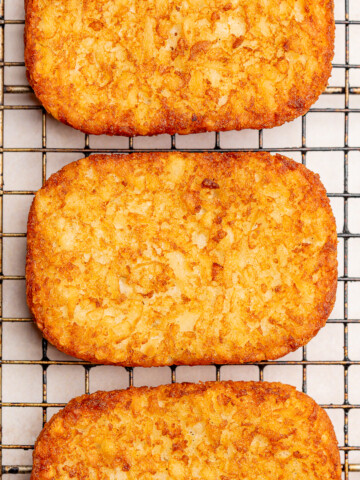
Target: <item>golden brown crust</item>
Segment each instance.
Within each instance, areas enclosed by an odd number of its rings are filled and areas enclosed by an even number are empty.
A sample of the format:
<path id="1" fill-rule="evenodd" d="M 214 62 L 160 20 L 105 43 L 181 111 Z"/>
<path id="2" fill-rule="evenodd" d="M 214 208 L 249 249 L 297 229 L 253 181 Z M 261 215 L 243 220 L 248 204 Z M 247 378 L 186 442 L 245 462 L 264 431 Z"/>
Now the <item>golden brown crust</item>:
<path id="1" fill-rule="evenodd" d="M 340 460 L 335 434 L 327 414 L 311 398 L 289 386 L 276 383 L 244 382 L 208 382 L 203 384 L 175 384 L 152 388 L 131 388 L 123 391 L 101 392 L 76 398 L 48 422 L 36 442 L 31 480 L 62 480 L 90 478 L 94 480 L 121 479 L 198 479 L 291 480 L 341 480 Z"/>
<path id="2" fill-rule="evenodd" d="M 153 135 L 163 133 L 190 133 L 250 128 L 257 129 L 275 127 L 306 113 L 325 88 L 331 71 L 334 40 L 333 0 L 217 0 L 197 1 L 130 0 L 115 2 L 111 0 L 85 0 L 79 4 L 70 0 L 26 0 L 25 59 L 29 81 L 40 101 L 55 118 L 87 133 L 115 135 Z"/>
<path id="3" fill-rule="evenodd" d="M 278 358 L 308 342 L 325 323 L 334 305 L 337 280 L 337 239 L 335 222 L 325 190 L 318 177 L 304 166 L 282 156 L 265 153 L 208 153 L 200 154 L 174 152 L 123 156 L 93 156 L 68 165 L 51 177 L 36 195 L 29 214 L 26 275 L 28 304 L 43 335 L 63 352 L 97 363 L 151 366 L 181 364 L 238 363 Z"/>

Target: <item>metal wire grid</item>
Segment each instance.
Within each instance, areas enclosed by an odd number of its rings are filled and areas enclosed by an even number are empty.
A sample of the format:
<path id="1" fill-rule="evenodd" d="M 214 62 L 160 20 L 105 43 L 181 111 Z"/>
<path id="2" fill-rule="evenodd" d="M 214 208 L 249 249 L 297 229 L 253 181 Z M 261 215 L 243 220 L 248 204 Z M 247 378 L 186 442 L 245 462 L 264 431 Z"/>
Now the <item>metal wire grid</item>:
<path id="1" fill-rule="evenodd" d="M 338 280 L 343 285 L 344 301 L 343 318 L 330 319 L 329 323 L 343 324 L 344 333 L 344 355 L 342 361 L 311 361 L 307 359 L 307 347 L 302 348 L 302 360 L 287 361 L 283 360 L 254 363 L 258 368 L 260 382 L 264 377 L 264 368 L 268 365 L 298 365 L 302 367 L 302 390 L 307 393 L 307 365 L 337 365 L 343 367 L 344 377 L 344 403 L 321 405 L 327 409 L 340 409 L 344 415 L 344 444 L 339 449 L 344 452 L 343 473 L 345 480 L 349 479 L 349 472 L 360 472 L 360 463 L 349 463 L 349 452 L 360 451 L 360 446 L 350 445 L 348 436 L 349 412 L 353 409 L 360 409 L 360 404 L 350 404 L 349 399 L 349 391 L 348 370 L 351 365 L 360 365 L 360 361 L 350 360 L 348 354 L 349 324 L 360 324 L 360 318 L 348 318 L 348 287 L 350 282 L 360 282 L 360 277 L 348 276 L 348 257 L 349 239 L 360 238 L 360 233 L 350 233 L 348 226 L 348 199 L 353 198 L 360 198 L 360 193 L 349 193 L 349 151 L 360 151 L 360 147 L 350 147 L 348 142 L 349 134 L 349 113 L 360 113 L 360 108 L 350 108 L 349 101 L 350 94 L 360 96 L 360 87 L 350 87 L 349 76 L 351 69 L 360 69 L 360 64 L 349 64 L 349 25 L 360 25 L 360 21 L 349 21 L 349 0 L 345 0 L 345 19 L 335 22 L 345 27 L 345 63 L 333 64 L 334 69 L 340 68 L 345 70 L 344 86 L 326 88 L 326 95 L 344 95 L 345 100 L 343 108 L 312 108 L 310 112 L 335 112 L 344 114 L 344 147 L 308 147 L 306 141 L 306 115 L 302 119 L 302 142 L 300 147 L 280 148 L 285 152 L 301 152 L 302 163 L 306 164 L 307 151 L 343 151 L 344 184 L 342 193 L 329 193 L 328 197 L 341 197 L 344 201 L 344 222 L 342 232 L 337 235 L 343 239 L 344 251 L 344 268 Z M 41 106 L 33 105 L 4 105 L 4 94 L 21 94 L 31 92 L 30 86 L 4 85 L 4 67 L 24 66 L 24 62 L 4 62 L 4 26 L 11 24 L 23 24 L 24 20 L 4 20 L 5 0 L 0 0 L 0 213 L 0 283 L 4 280 L 25 280 L 23 275 L 3 275 L 3 238 L 26 237 L 21 233 L 3 233 L 3 195 L 30 195 L 36 192 L 21 190 L 3 190 L 3 152 L 40 152 L 42 156 L 42 183 L 46 181 L 47 165 L 47 153 L 52 152 L 77 152 L 86 156 L 94 152 L 108 152 L 127 153 L 135 151 L 133 138 L 129 138 L 128 148 L 120 149 L 90 149 L 89 135 L 85 135 L 84 148 L 47 148 L 47 137 L 46 114 Z M 42 110 L 42 139 L 41 148 L 4 148 L 4 110 Z M 0 394 L 1 407 L 41 407 L 43 425 L 47 420 L 47 410 L 51 407 L 63 407 L 64 403 L 51 403 L 47 401 L 47 370 L 50 365 L 82 365 L 85 373 L 85 392 L 90 393 L 90 369 L 95 366 L 83 361 L 70 360 L 54 361 L 47 357 L 47 341 L 42 339 L 42 360 L 2 360 L 2 345 L 0 341 L 0 374 L 2 365 L 40 365 L 42 369 L 42 399 L 41 403 L 21 402 L 2 402 L 1 389 Z M 0 475 L 30 473 L 31 466 L 6 465 L 2 467 Z M 4 318 L 3 313 L 2 288 L 0 294 L 0 340 L 2 336 L 2 326 L 4 322 L 32 322 L 31 318 Z M 33 445 L 3 444 L 0 432 L 0 456 L 3 449 L 33 449 Z M 263 146 L 263 132 L 259 131 L 257 148 L 221 149 L 221 151 L 248 150 L 261 150 Z M 176 136 L 171 136 L 171 149 L 149 149 L 140 151 L 165 151 L 178 149 L 176 143 Z M 216 132 L 215 150 L 220 150 L 220 133 Z M 128 367 L 129 385 L 133 385 L 133 369 Z M 176 366 L 171 368 L 171 381 L 176 382 Z M 220 365 L 216 365 L 216 379 L 220 380 Z M 278 149 L 269 147 L 268 151 L 278 151 Z"/>

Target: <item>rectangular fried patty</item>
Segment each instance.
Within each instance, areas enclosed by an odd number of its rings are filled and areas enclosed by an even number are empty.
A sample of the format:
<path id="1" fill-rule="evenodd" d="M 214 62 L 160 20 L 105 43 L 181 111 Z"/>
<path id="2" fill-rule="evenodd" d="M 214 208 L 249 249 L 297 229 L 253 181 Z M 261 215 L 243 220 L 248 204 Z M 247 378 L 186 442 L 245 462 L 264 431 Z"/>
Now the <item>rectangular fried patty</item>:
<path id="1" fill-rule="evenodd" d="M 28 302 L 37 323 L 46 338 L 64 352 L 92 362 L 148 366 L 179 364 L 235 363 L 277 358 L 307 343 L 325 323 L 334 304 L 337 280 L 337 238 L 334 218 L 324 189 L 318 177 L 302 165 L 284 157 L 261 153 L 174 153 L 91 156 L 70 164 L 51 177 L 35 197 L 28 220 L 28 248 L 26 272 Z"/>
<path id="2" fill-rule="evenodd" d="M 289 386 L 277 383 L 243 382 L 209 382 L 204 384 L 175 384 L 152 388 L 132 388 L 128 390 L 97 393 L 76 398 L 50 420 L 40 435 L 35 447 L 32 480 L 115 480 L 138 479 L 221 480 L 340 480 L 341 474 L 339 454 L 334 430 L 326 413 L 311 398 Z"/>
<path id="3" fill-rule="evenodd" d="M 330 74 L 334 40 L 333 0 L 63 0 L 26 0 L 25 57 L 29 82 L 46 109 L 57 119 L 87 133 L 118 135 L 150 135 L 162 133 L 188 133 L 249 128 L 269 128 L 291 120 L 306 112 L 325 88 Z"/>

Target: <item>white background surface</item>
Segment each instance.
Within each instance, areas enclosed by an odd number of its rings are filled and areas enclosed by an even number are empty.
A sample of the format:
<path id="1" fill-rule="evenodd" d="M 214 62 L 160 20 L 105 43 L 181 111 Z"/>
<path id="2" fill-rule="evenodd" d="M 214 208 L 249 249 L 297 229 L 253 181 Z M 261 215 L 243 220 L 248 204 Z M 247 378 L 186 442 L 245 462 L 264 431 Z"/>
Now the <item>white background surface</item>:
<path id="1" fill-rule="evenodd" d="M 11 365 L 3 365 L 3 402 L 42 402 L 42 367 L 38 365 Z M 6 148 L 41 147 L 42 110 L 5 110 L 4 144 Z M 3 407 L 3 444 L 33 445 L 42 427 L 42 409 L 34 407 Z M 42 338 L 33 323 L 11 323 L 5 321 L 3 325 L 3 360 L 40 360 L 42 356 Z M 6 153 L 4 155 L 4 190 L 36 190 L 41 187 L 42 153 Z M 321 404 L 342 404 L 344 400 L 344 368 L 340 365 L 309 365 L 306 369 L 308 394 Z M 309 112 L 306 117 L 306 146 L 311 147 L 344 147 L 344 113 L 327 113 Z M 85 392 L 85 372 L 82 366 L 51 365 L 47 370 L 48 388 L 48 402 L 66 402 L 71 398 Z M 342 193 L 344 186 L 344 154 L 340 151 L 310 152 L 306 156 L 306 165 L 319 174 L 329 193 Z M 344 325 L 329 323 L 308 345 L 306 354 L 309 361 L 327 360 L 342 361 L 344 354 Z M 26 233 L 27 215 L 33 195 L 4 195 L 4 233 Z M 24 280 L 3 280 L 3 318 L 29 318 L 29 312 L 26 305 Z M 90 392 L 128 387 L 129 373 L 122 367 L 97 366 L 90 370 Z M 276 148 L 280 153 L 284 147 L 301 147 L 301 118 L 288 124 L 263 133 L 263 148 Z M 349 145 L 359 149 L 349 153 L 349 192 L 360 193 L 360 113 L 349 113 Z M 84 148 L 84 135 L 59 123 L 47 115 L 47 147 Z M 24 275 L 26 238 L 4 238 L 3 273 L 7 275 Z M 302 389 L 303 367 L 298 365 L 271 365 L 264 368 L 264 380 L 285 382 Z M 5 25 L 5 61 L 23 61 L 23 25 Z M 134 385 L 156 385 L 171 382 L 171 369 L 166 367 L 148 369 L 134 368 Z M 258 133 L 254 131 L 221 133 L 221 148 L 253 148 L 258 146 Z M 176 381 L 216 380 L 215 366 L 196 367 L 177 367 Z M 245 380 L 259 380 L 259 369 L 255 366 L 223 366 L 220 371 L 220 379 Z M 180 148 L 213 148 L 215 141 L 215 133 L 176 137 L 176 146 Z M 350 319 L 360 319 L 360 282 L 350 282 L 348 289 L 348 315 Z M 3 465 L 31 465 L 31 451 L 4 448 L 3 453 Z M 47 176 L 82 155 L 74 153 L 47 153 Z M 348 275 L 360 277 L 360 239 L 349 239 Z M 360 364 L 349 367 L 349 402 L 360 404 Z M 90 136 L 91 148 L 128 148 L 128 139 Z M 350 64 L 360 64 L 360 25 L 349 26 L 350 40 Z M 349 358 L 360 361 L 360 324 L 349 324 Z M 349 411 L 349 445 L 360 445 L 360 410 L 354 409 Z M 158 137 L 134 139 L 134 148 L 170 148 L 170 136 L 163 135 Z M 349 228 L 351 233 L 360 233 L 360 198 L 348 200 Z M 5 85 L 27 85 L 24 67 L 5 67 Z M 344 411 L 340 408 L 327 410 L 334 424 L 340 447 L 344 444 Z M 23 0 L 5 0 L 5 19 L 24 19 Z M 337 25 L 335 64 L 345 63 L 345 25 Z M 344 95 L 322 95 L 314 108 L 344 108 Z M 33 94 L 6 94 L 5 105 L 39 105 Z M 338 232 L 342 232 L 344 224 L 344 198 L 330 198 L 336 218 Z M 330 319 L 344 319 L 344 282 L 339 282 L 336 304 Z M 329 84 L 333 86 L 345 86 L 345 69 L 335 68 Z M 350 20 L 360 20 L 360 0 L 349 0 Z M 49 345 L 47 354 L 50 360 L 67 360 L 72 359 Z M 339 277 L 344 275 L 344 242 L 339 238 Z M 350 69 L 350 86 L 360 87 L 360 69 Z M 336 20 L 344 20 L 344 0 L 335 0 Z M 360 95 L 351 95 L 349 107 L 360 108 Z M 349 452 L 349 463 L 360 462 L 360 452 Z M 283 359 L 302 360 L 303 353 L 301 349 Z M 30 475 L 5 475 L 10 479 L 27 479 Z M 301 153 L 295 152 L 287 155 L 301 162 Z M 360 479 L 360 473 L 350 473 L 351 480 Z M 48 408 L 48 419 L 55 412 L 57 408 Z"/>

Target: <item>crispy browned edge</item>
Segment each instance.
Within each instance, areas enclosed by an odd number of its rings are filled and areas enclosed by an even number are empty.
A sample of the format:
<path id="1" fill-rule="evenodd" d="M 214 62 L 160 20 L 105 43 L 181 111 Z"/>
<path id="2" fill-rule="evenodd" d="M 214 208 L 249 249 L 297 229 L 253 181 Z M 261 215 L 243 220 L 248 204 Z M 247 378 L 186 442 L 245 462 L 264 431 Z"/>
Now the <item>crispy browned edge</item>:
<path id="1" fill-rule="evenodd" d="M 228 394 L 243 395 L 253 393 L 255 400 L 260 403 L 272 395 L 277 396 L 277 402 L 286 401 L 289 397 L 294 396 L 301 402 L 313 407 L 310 422 L 320 418 L 319 432 L 328 432 L 331 439 L 326 446 L 328 457 L 334 465 L 334 469 L 337 473 L 337 478 L 341 479 L 341 464 L 337 441 L 333 426 L 325 410 L 318 405 L 312 398 L 301 392 L 297 391 L 295 387 L 286 384 L 265 382 L 221 381 L 223 382 L 177 383 L 155 387 L 131 387 L 125 390 L 118 390 L 107 392 L 99 391 L 90 395 L 83 395 L 73 399 L 61 410 L 52 417 L 46 424 L 35 443 L 33 454 L 33 467 L 31 480 L 42 478 L 41 472 L 46 468 L 37 457 L 37 450 L 41 444 L 49 450 L 49 458 L 53 449 L 51 435 L 49 431 L 52 424 L 59 417 L 69 422 L 76 422 L 77 418 L 86 413 L 102 414 L 107 411 L 112 411 L 115 406 L 120 403 L 125 406 L 133 398 L 139 397 L 145 393 L 156 390 L 160 391 L 163 396 L 172 398 L 176 400 L 185 396 L 201 394 L 209 389 L 215 389 L 219 386 L 224 386 L 230 390 Z"/>
<path id="2" fill-rule="evenodd" d="M 297 95 L 272 116 L 270 113 L 266 116 L 253 112 L 247 117 L 247 121 L 242 121 L 240 116 L 234 116 L 227 113 L 223 115 L 219 114 L 218 119 L 213 128 L 208 128 L 204 117 L 200 116 L 194 122 L 191 115 L 181 114 L 166 108 L 158 118 L 157 123 L 152 125 L 146 135 L 150 136 L 161 134 L 183 134 L 198 133 L 210 131 L 223 131 L 249 129 L 257 129 L 272 128 L 293 120 L 306 113 L 315 102 L 326 87 L 332 68 L 331 62 L 333 58 L 334 52 L 335 24 L 334 19 L 334 0 L 319 0 L 323 2 L 327 2 L 325 6 L 328 26 L 326 33 L 328 47 L 322 56 L 323 60 L 323 67 L 313 79 L 311 84 L 306 87 L 301 95 Z M 36 14 L 34 5 L 37 0 L 25 0 L 25 29 L 24 33 L 25 49 L 25 61 L 27 78 L 36 95 L 47 111 L 51 113 L 51 105 L 47 100 L 46 89 L 47 85 L 34 81 L 33 74 L 37 62 L 33 36 L 34 18 Z M 101 124 L 95 124 L 90 120 L 84 122 L 79 118 L 77 122 L 68 123 L 66 109 L 61 105 L 59 109 L 58 120 L 85 133 L 100 135 L 100 134 L 126 136 L 140 135 L 136 128 L 132 124 L 132 117 L 127 112 L 122 118 L 124 125 L 114 124 L 111 116 Z"/>
<path id="3" fill-rule="evenodd" d="M 200 359 L 184 358 L 176 362 L 177 365 L 206 365 L 214 363 L 219 364 L 231 364 L 246 363 L 279 358 L 308 343 L 326 323 L 335 303 L 337 286 L 337 237 L 334 242 L 327 244 L 324 256 L 324 263 L 329 264 L 329 283 L 330 287 L 325 293 L 323 304 L 318 309 L 318 318 L 311 331 L 300 339 L 295 339 L 284 345 L 279 354 L 265 357 L 264 352 L 259 352 L 244 358 L 234 351 L 231 358 L 218 356 L 215 358 L 207 353 Z M 181 152 L 186 157 L 202 155 L 204 159 L 210 163 L 214 161 L 222 162 L 238 160 L 245 160 L 248 155 L 256 155 L 259 161 L 263 161 L 274 168 L 278 165 L 279 176 L 289 170 L 298 170 L 311 185 L 314 192 L 314 197 L 321 207 L 327 210 L 335 229 L 335 221 L 325 189 L 320 180 L 319 175 L 314 173 L 301 164 L 277 153 L 274 157 L 267 152 L 240 152 L 208 153 L 196 154 Z M 26 283 L 27 302 L 35 322 L 45 338 L 59 350 L 69 355 L 94 363 L 99 363 L 91 351 L 79 357 L 74 343 L 68 348 L 59 344 L 57 337 L 53 336 L 46 327 L 46 317 L 36 317 L 32 293 L 42 287 L 35 281 L 36 255 L 33 251 L 35 242 L 37 219 L 35 209 L 36 194 L 30 209 L 27 230 Z M 87 158 L 87 162 L 127 161 L 133 158 L 137 161 L 147 163 L 159 157 L 165 157 L 172 154 L 168 153 L 135 153 L 128 155 L 93 155 Z M 67 165 L 49 178 L 40 190 L 50 190 L 64 181 L 66 171 L 77 167 L 77 163 L 85 159 L 81 159 Z M 138 366 L 146 366 L 142 363 L 137 363 L 130 361 L 119 363 L 108 361 L 102 361 L 101 364 L 119 365 L 127 367 Z M 164 365 L 154 361 L 147 367 Z"/>

